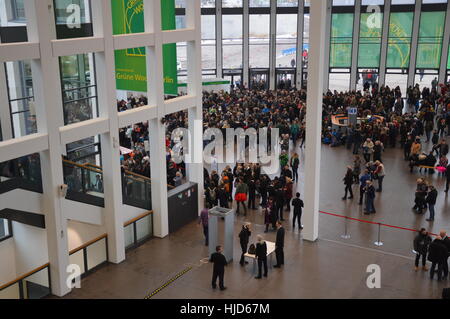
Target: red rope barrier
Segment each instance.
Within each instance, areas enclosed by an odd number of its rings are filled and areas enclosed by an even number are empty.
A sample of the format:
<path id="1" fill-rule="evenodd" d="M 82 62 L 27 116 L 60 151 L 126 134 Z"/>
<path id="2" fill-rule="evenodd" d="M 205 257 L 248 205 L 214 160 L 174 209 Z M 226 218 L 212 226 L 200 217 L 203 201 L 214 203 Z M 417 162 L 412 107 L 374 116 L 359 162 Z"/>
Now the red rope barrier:
<path id="1" fill-rule="evenodd" d="M 369 224 L 373 224 L 383 226 L 392 228 L 396 229 L 405 230 L 413 232 L 417 232 L 419 230 L 416 230 L 409 228 L 391 225 L 367 220 L 350 217 L 334 213 L 331 213 L 323 211 L 319 211 L 319 213 L 321 213 L 327 215 L 333 216 L 346 219 L 352 220 Z M 430 235 L 437 236 L 437 234 L 431 233 L 429 233 Z"/>

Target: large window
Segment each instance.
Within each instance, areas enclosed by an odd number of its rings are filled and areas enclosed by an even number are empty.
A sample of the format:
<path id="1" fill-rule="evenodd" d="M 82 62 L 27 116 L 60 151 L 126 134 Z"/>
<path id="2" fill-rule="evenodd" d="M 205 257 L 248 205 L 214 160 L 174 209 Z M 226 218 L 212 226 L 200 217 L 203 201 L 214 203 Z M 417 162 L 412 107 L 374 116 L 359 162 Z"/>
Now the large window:
<path id="1" fill-rule="evenodd" d="M 276 67 L 296 67 L 297 36 L 297 14 L 277 14 L 276 33 Z"/>
<path id="2" fill-rule="evenodd" d="M 222 0 L 222 6 L 223 8 L 238 7 L 242 7 L 243 5 L 242 0 Z"/>
<path id="3" fill-rule="evenodd" d="M 383 13 L 361 13 L 360 24 L 359 52 L 358 55 L 358 67 L 365 68 L 378 68 L 380 61 L 381 43 L 382 31 L 382 27 Z"/>
<path id="4" fill-rule="evenodd" d="M 66 56 L 60 57 L 61 81 L 63 101 L 64 121 L 65 125 L 87 120 L 97 117 L 97 97 L 94 64 L 94 58 L 93 54 L 79 54 L 81 55 Z"/>
<path id="5" fill-rule="evenodd" d="M 24 20 L 26 19 L 25 15 L 24 0 L 12 0 L 11 3 L 11 7 L 13 20 L 20 20 L 18 21 Z"/>
<path id="6" fill-rule="evenodd" d="M 411 42 L 413 19 L 413 12 L 395 12 L 390 14 L 387 60 L 386 68 L 409 68 Z"/>
<path id="7" fill-rule="evenodd" d="M 440 11 L 436 12 L 421 12 L 417 55 L 416 68 L 421 69 L 436 69 L 440 67 L 440 62 L 445 20 L 445 11 Z"/>
<path id="8" fill-rule="evenodd" d="M 332 16 L 331 37 L 330 44 L 330 67 L 343 68 L 347 68 L 351 67 L 352 48 L 353 26 L 354 15 L 351 13 L 333 13 Z"/>
<path id="9" fill-rule="evenodd" d="M 223 68 L 242 68 L 243 52 L 243 20 L 242 15 L 223 15 L 222 20 L 223 48 Z"/>
<path id="10" fill-rule="evenodd" d="M 81 18 L 80 23 L 91 23 L 90 12 L 90 0 L 54 0 L 55 14 L 57 24 L 66 24 L 69 17 L 75 12 L 76 8 L 79 8 Z"/>
<path id="11" fill-rule="evenodd" d="M 216 15 L 201 15 L 202 40 L 202 69 L 216 69 L 216 34 L 215 21 Z"/>
<path id="12" fill-rule="evenodd" d="M 9 62 L 5 63 L 5 67 L 7 78 L 8 93 L 13 133 L 13 137 L 19 137 L 35 133 L 37 132 L 36 113 L 34 101 L 31 65 L 31 61 L 17 61 L 15 62 Z"/>
<path id="13" fill-rule="evenodd" d="M 297 0 L 277 0 L 277 6 L 280 7 L 297 7 L 299 1 Z"/>
<path id="14" fill-rule="evenodd" d="M 266 14 L 251 14 L 249 20 L 249 68 L 269 68 L 269 43 L 270 15 Z"/>
<path id="15" fill-rule="evenodd" d="M 11 223 L 6 219 L 0 219 L 0 241 L 1 241 L 10 237 L 11 237 Z"/>
<path id="16" fill-rule="evenodd" d="M 270 5 L 270 0 L 249 0 L 249 6 L 252 7 L 269 7 Z"/>

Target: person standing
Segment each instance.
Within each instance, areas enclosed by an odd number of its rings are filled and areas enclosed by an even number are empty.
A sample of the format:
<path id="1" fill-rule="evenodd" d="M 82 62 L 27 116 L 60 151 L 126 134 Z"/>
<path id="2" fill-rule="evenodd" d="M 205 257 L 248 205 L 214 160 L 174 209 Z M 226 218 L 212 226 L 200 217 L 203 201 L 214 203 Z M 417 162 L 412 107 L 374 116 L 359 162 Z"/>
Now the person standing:
<path id="1" fill-rule="evenodd" d="M 226 257 L 222 254 L 223 250 L 222 245 L 218 245 L 216 248 L 216 252 L 211 255 L 210 260 L 214 265 L 213 264 L 212 286 L 213 289 L 216 289 L 217 277 L 219 280 L 219 287 L 222 291 L 226 289 L 224 285 L 224 274 L 225 270 L 224 268 L 227 264 Z"/>
<path id="2" fill-rule="evenodd" d="M 442 230 L 440 232 L 441 239 L 442 237 L 442 241 L 447 250 L 447 254 L 443 263 L 443 279 L 446 279 L 448 276 L 449 271 L 448 268 L 448 259 L 450 251 L 450 238 L 447 236 L 446 231 Z"/>
<path id="3" fill-rule="evenodd" d="M 208 246 L 209 235 L 208 228 L 209 212 L 208 208 L 204 208 L 201 212 L 199 217 L 198 224 L 201 224 L 203 228 L 203 232 L 205 237 L 205 246 Z"/>
<path id="4" fill-rule="evenodd" d="M 248 215 L 247 214 L 247 208 L 245 202 L 247 201 L 248 185 L 244 183 L 242 179 L 239 179 L 237 183 L 236 189 L 235 198 L 237 204 L 237 208 L 236 213 L 238 216 L 239 214 L 240 203 L 244 208 L 244 216 Z"/>
<path id="5" fill-rule="evenodd" d="M 430 215 L 428 219 L 425 220 L 427 221 L 434 221 L 435 210 L 434 207 L 435 206 L 438 194 L 436 188 L 432 185 L 429 186 L 429 191 L 425 201 L 426 201 L 430 214 Z"/>
<path id="6" fill-rule="evenodd" d="M 363 156 L 366 162 L 370 162 L 371 158 L 373 152 L 374 144 L 370 138 L 367 138 L 363 145 Z"/>
<path id="7" fill-rule="evenodd" d="M 265 241 L 260 234 L 257 237 L 255 256 L 257 258 L 258 268 L 258 276 L 254 277 L 257 279 L 261 279 L 262 277 L 262 266 L 264 266 L 264 277 L 267 277 L 267 271 L 268 273 L 267 266 L 267 245 Z"/>
<path id="8" fill-rule="evenodd" d="M 292 169 L 293 177 L 293 182 L 297 182 L 297 184 L 299 180 L 298 177 L 298 172 L 299 162 L 299 158 L 297 153 L 294 153 L 292 159 L 291 157 L 290 165 Z"/>
<path id="9" fill-rule="evenodd" d="M 277 229 L 275 247 L 275 251 L 277 263 L 274 267 L 275 268 L 280 268 L 283 264 L 284 266 L 284 244 L 285 230 L 282 225 L 281 221 L 277 221 L 276 225 Z"/>
<path id="10" fill-rule="evenodd" d="M 300 198 L 300 194 L 298 191 L 296 194 L 296 198 L 294 198 L 292 202 L 292 206 L 294 207 L 293 218 L 293 229 L 295 229 L 296 219 L 298 222 L 298 227 L 299 229 L 303 229 L 303 225 L 301 224 L 302 208 L 304 207 L 304 203 L 303 202 Z"/>
<path id="11" fill-rule="evenodd" d="M 425 271 L 429 270 L 426 266 L 426 259 L 428 251 L 428 248 L 431 242 L 431 238 L 425 228 L 421 228 L 418 235 L 415 238 L 413 243 L 414 247 L 414 251 L 416 252 L 415 265 L 415 271 L 418 271 L 420 258 L 422 257 L 422 269 Z"/>
<path id="12" fill-rule="evenodd" d="M 285 194 L 283 189 L 284 188 L 280 186 L 282 185 L 278 185 L 275 191 L 275 197 L 276 201 L 275 203 L 277 218 L 278 220 L 283 221 L 283 210 L 284 206 Z"/>
<path id="13" fill-rule="evenodd" d="M 447 165 L 445 173 L 446 179 L 446 186 L 445 193 L 448 193 L 450 184 L 450 164 L 448 165 Z"/>
<path id="14" fill-rule="evenodd" d="M 359 203 L 357 204 L 361 205 L 363 204 L 363 200 L 365 191 L 366 183 L 369 180 L 371 180 L 371 176 L 368 169 L 365 169 L 364 173 L 365 174 L 361 176 L 359 180 L 360 182 L 360 192 Z"/>
<path id="15" fill-rule="evenodd" d="M 374 176 L 378 179 L 378 189 L 375 191 L 378 192 L 382 192 L 382 187 L 385 174 L 384 164 L 377 160 L 375 163 L 376 168 L 374 172 Z"/>
<path id="16" fill-rule="evenodd" d="M 366 181 L 366 186 L 364 191 L 366 195 L 366 205 L 365 214 L 369 214 L 376 213 L 374 206 L 375 190 L 374 185 L 373 187 L 373 182 L 369 180 Z"/>
<path id="17" fill-rule="evenodd" d="M 448 254 L 447 249 L 444 244 L 441 237 L 437 236 L 434 241 L 430 244 L 429 249 L 428 260 L 432 262 L 432 265 L 430 271 L 430 279 L 433 279 L 435 271 L 437 266 L 438 277 L 438 281 L 442 281 L 443 264 Z"/>
<path id="18" fill-rule="evenodd" d="M 243 225 L 241 230 L 239 234 L 240 243 L 242 251 L 241 257 L 240 260 L 240 265 L 243 266 L 249 262 L 245 261 L 244 255 L 248 252 L 247 251 L 249 241 L 250 235 L 251 237 L 250 225 L 251 224 L 247 223 Z"/>
<path id="19" fill-rule="evenodd" d="M 349 198 L 350 199 L 354 198 L 353 197 L 352 187 L 353 183 L 354 176 L 353 175 L 353 171 L 351 167 L 352 166 L 347 166 L 347 170 L 346 174 L 343 179 L 345 187 L 345 194 L 342 200 L 346 200 L 347 199 L 347 195 L 348 191 L 350 195 Z"/>
<path id="20" fill-rule="evenodd" d="M 256 197 L 256 184 L 254 179 L 250 179 L 247 185 L 248 187 L 248 192 L 249 196 L 248 203 L 248 208 L 251 209 L 256 209 L 255 201 Z"/>

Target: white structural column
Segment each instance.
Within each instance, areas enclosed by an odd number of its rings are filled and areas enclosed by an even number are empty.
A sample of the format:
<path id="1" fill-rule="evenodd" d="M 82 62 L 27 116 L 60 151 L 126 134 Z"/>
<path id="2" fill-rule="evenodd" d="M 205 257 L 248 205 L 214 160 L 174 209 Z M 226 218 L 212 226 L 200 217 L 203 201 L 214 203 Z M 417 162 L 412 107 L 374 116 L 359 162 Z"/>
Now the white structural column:
<path id="1" fill-rule="evenodd" d="M 324 74 L 323 83 L 323 88 L 324 94 L 328 89 L 329 85 L 330 53 L 331 28 L 332 10 L 332 1 L 334 0 L 327 0 L 327 9 L 325 27 L 325 35 L 324 58 L 324 66 L 323 70 Z"/>
<path id="2" fill-rule="evenodd" d="M 325 21 L 327 10 L 327 0 L 315 0 L 311 2 L 310 27 L 310 50 L 308 66 L 308 87 L 306 125 L 305 192 L 304 196 L 305 202 L 305 211 L 303 219 L 304 225 L 303 236 L 305 240 L 314 241 L 318 238 L 319 199 L 320 183 L 321 138 L 321 117 L 322 113 L 324 65 L 323 66 L 325 39 Z"/>
<path id="3" fill-rule="evenodd" d="M 196 29 L 195 40 L 187 42 L 187 59 L 188 63 L 187 88 L 188 95 L 195 95 L 196 99 L 195 106 L 188 109 L 188 117 L 189 123 L 188 125 L 192 141 L 189 149 L 191 153 L 191 158 L 195 160 L 193 163 L 188 164 L 189 180 L 198 184 L 198 204 L 200 209 L 203 208 L 203 196 L 204 192 L 203 187 L 203 132 L 202 93 L 201 45 L 200 19 L 201 15 L 200 6 L 200 0 L 191 0 L 187 2 L 186 13 L 186 27 Z"/>
<path id="4" fill-rule="evenodd" d="M 91 6 L 93 18 L 93 26 L 94 36 L 104 38 L 105 51 L 101 52 L 95 53 L 96 74 L 101 76 L 97 76 L 97 89 L 99 112 L 100 117 L 104 117 L 109 119 L 109 131 L 100 135 L 101 145 L 101 155 L 102 159 L 104 192 L 105 202 L 105 207 L 103 216 L 108 236 L 108 253 L 109 261 L 113 263 L 119 263 L 125 259 L 124 228 L 120 209 L 122 204 L 120 156 L 118 130 L 118 117 L 116 105 L 115 66 L 114 47 L 112 33 L 111 0 L 97 0 L 92 2 Z"/>
<path id="5" fill-rule="evenodd" d="M 247 83 L 248 85 L 250 84 L 249 75 L 249 0 L 243 0 L 243 56 L 242 69 L 243 67 L 242 74 L 242 83 Z"/>
<path id="6" fill-rule="evenodd" d="M 2 62 L 0 65 L 0 96 L 5 98 L 0 99 L 0 117 L 1 135 L 3 141 L 13 138 L 12 131 L 11 118 L 10 107 L 8 99 L 8 94 L 6 74 L 6 70 Z"/>
<path id="7" fill-rule="evenodd" d="M 271 90 L 276 89 L 276 20 L 277 16 L 276 11 L 277 5 L 277 1 L 270 1 L 270 19 L 269 42 L 269 86 Z"/>
<path id="8" fill-rule="evenodd" d="M 415 81 L 416 62 L 417 54 L 418 39 L 420 23 L 421 10 L 422 0 L 416 0 L 415 5 L 414 17 L 412 35 L 411 46 L 410 57 L 410 61 L 407 85 L 409 86 L 413 86 Z"/>
<path id="9" fill-rule="evenodd" d="M 151 189 L 154 230 L 154 235 L 161 238 L 168 235 L 168 218 L 167 173 L 165 153 L 165 125 L 161 123 L 161 119 L 165 117 L 163 74 L 163 65 L 161 19 L 161 4 L 160 0 L 144 0 L 144 12 L 152 14 L 152 19 L 145 19 L 145 28 L 146 32 L 153 32 L 155 41 L 154 46 L 146 47 L 147 53 L 147 68 L 148 72 L 147 77 L 148 105 L 157 105 L 157 118 L 149 121 L 150 162 L 151 174 L 152 180 Z"/>
<path id="10" fill-rule="evenodd" d="M 361 9 L 361 0 L 355 0 L 354 26 L 353 30 L 352 51 L 351 72 L 350 77 L 350 90 L 356 90 L 356 81 L 358 70 L 358 64 L 359 42 L 360 25 Z"/>
<path id="11" fill-rule="evenodd" d="M 295 85 L 297 89 L 301 89 L 302 85 L 303 72 L 302 55 L 303 51 L 304 33 L 304 0 L 300 0 L 298 4 L 297 34 L 297 38 L 296 61 L 296 81 Z"/>
<path id="12" fill-rule="evenodd" d="M 70 290 L 66 284 L 67 275 L 65 271 L 69 262 L 67 232 L 67 221 L 61 209 L 59 187 L 63 182 L 63 175 L 59 129 L 63 124 L 63 114 L 62 95 L 60 81 L 59 63 L 58 58 L 53 56 L 51 41 L 56 39 L 56 33 L 53 6 L 53 0 L 30 0 L 24 2 L 27 20 L 28 41 L 40 43 L 40 60 L 32 60 L 33 87 L 36 104 L 36 114 L 39 133 L 48 133 L 49 149 L 40 153 L 40 157 L 43 188 L 43 203 L 45 215 L 52 293 L 58 296 L 66 295 Z"/>
<path id="13" fill-rule="evenodd" d="M 385 3 L 383 17 L 382 36 L 381 43 L 381 47 L 380 64 L 378 82 L 379 82 L 379 86 L 384 85 L 385 81 L 386 69 L 387 56 L 388 44 L 389 29 L 390 17 L 390 10 L 391 0 L 385 0 Z"/>
<path id="14" fill-rule="evenodd" d="M 450 33 L 450 4 L 447 3 L 447 8 L 445 26 L 444 34 L 443 43 L 441 54 L 440 68 L 439 73 L 439 78 L 438 76 L 439 83 L 445 83 L 446 81 L 447 65 L 449 47 Z"/>
<path id="15" fill-rule="evenodd" d="M 223 36 L 222 35 L 222 0 L 216 0 L 216 55 L 216 74 L 217 78 L 223 78 L 223 60 L 222 53 L 223 55 L 222 45 L 223 41 L 222 40 Z"/>

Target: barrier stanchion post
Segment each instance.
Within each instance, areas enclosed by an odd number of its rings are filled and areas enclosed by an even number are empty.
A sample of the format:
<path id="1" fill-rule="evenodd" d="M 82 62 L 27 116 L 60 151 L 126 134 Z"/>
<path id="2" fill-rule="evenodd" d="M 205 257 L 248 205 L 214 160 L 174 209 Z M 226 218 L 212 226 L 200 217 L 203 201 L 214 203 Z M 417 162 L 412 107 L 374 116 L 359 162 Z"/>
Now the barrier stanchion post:
<path id="1" fill-rule="evenodd" d="M 345 239 L 349 239 L 351 237 L 348 233 L 347 224 L 348 224 L 348 220 L 347 216 L 344 216 L 344 233 L 345 234 L 341 235 L 341 238 Z"/>
<path id="2" fill-rule="evenodd" d="M 377 246 L 382 246 L 383 244 L 383 242 L 381 242 L 380 235 L 381 227 L 381 223 L 378 223 L 378 234 L 377 241 L 373 243 Z"/>

